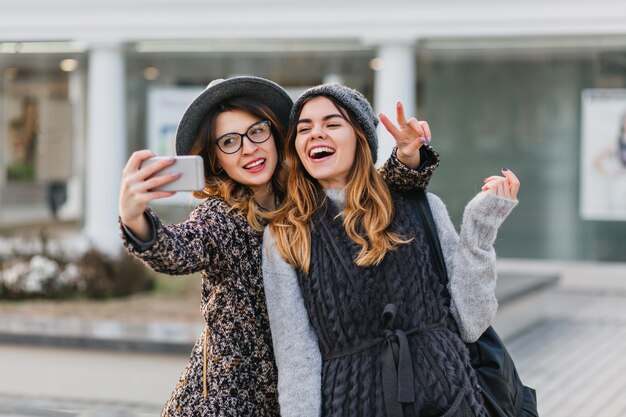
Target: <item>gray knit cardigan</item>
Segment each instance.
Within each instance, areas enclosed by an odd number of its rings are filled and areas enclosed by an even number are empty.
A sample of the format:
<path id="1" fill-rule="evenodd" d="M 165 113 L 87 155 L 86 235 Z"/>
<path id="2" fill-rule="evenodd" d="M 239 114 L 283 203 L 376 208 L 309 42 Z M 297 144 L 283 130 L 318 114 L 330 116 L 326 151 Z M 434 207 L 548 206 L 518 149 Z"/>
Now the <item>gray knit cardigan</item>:
<path id="1" fill-rule="evenodd" d="M 493 247 L 499 227 L 518 202 L 481 191 L 465 207 L 460 236 L 456 231 L 449 217 L 446 207 L 440 198 L 431 193 L 427 194 L 440 240 L 449 277 L 449 291 L 451 295 L 451 312 L 459 328 L 461 338 L 466 342 L 474 342 L 493 321 L 497 310 L 497 302 L 494 292 L 496 281 L 496 255 Z M 263 239 L 263 277 L 275 357 L 278 373 L 278 395 L 281 417 L 319 417 L 321 413 L 321 377 L 322 361 L 315 333 L 309 322 L 295 271 L 281 256 L 276 248 L 274 237 L 266 227 Z M 343 192 L 335 190 L 327 190 L 327 195 L 339 205 L 343 205 Z"/>

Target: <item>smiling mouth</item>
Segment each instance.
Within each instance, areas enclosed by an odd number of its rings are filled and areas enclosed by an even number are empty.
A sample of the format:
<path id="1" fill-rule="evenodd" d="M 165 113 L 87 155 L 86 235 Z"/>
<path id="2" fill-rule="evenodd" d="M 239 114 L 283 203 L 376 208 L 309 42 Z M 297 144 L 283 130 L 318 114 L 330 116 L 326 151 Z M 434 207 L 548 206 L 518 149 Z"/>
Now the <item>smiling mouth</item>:
<path id="1" fill-rule="evenodd" d="M 310 150 L 309 155 L 310 158 L 315 160 L 324 158 L 332 155 L 336 152 L 334 149 L 327 147 L 317 147 L 315 148 Z"/>
<path id="2" fill-rule="evenodd" d="M 266 162 L 266 159 L 262 158 L 254 161 L 244 166 L 243 168 L 248 170 L 257 168 Z"/>

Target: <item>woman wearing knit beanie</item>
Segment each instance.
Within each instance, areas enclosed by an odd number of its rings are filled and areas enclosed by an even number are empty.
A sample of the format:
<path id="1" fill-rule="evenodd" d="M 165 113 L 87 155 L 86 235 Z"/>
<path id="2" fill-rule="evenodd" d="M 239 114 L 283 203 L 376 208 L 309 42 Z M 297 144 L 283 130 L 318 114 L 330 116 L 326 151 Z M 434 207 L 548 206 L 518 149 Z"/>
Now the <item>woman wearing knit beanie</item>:
<path id="1" fill-rule="evenodd" d="M 179 123 L 176 133 L 176 150 L 179 155 L 199 155 L 203 157 L 205 180 L 203 189 L 193 194 L 202 201 L 186 220 L 178 224 L 166 224 L 146 205 L 149 201 L 170 196 L 174 193 L 154 190 L 159 186 L 175 180 L 176 176 L 156 172 L 174 162 L 174 158 L 142 166 L 142 162 L 154 155 L 148 150 L 134 152 L 124 169 L 119 202 L 121 238 L 126 249 L 156 271 L 173 275 L 200 273 L 202 280 L 200 307 L 206 326 L 194 346 L 187 364 L 162 411 L 162 417 L 221 416 L 278 417 L 277 376 L 261 275 L 261 246 L 266 213 L 282 201 L 285 195 L 284 176 L 283 141 L 293 101 L 283 88 L 270 80 L 252 76 L 239 76 L 221 80 L 215 80 L 191 102 Z M 420 147 L 418 153 L 403 161 L 405 154 L 392 157 L 382 169 L 389 182 L 424 188 L 438 163 L 437 155 L 428 147 Z M 403 164 L 414 164 L 422 163 L 419 169 L 410 169 Z"/>
<path id="2" fill-rule="evenodd" d="M 504 169 L 501 176 L 489 177 L 481 191 L 466 207 L 460 236 L 456 233 L 442 201 L 430 192 L 428 196 L 450 278 L 448 292 L 437 275 L 424 226 L 401 193 L 388 187 L 373 167 L 377 149 L 376 125 L 378 121 L 366 99 L 360 93 L 340 85 L 325 85 L 306 90 L 293 106 L 286 144 L 286 161 L 290 166 L 285 203 L 276 213 L 264 234 L 263 275 L 271 330 L 279 376 L 278 389 L 282 417 L 336 417 L 359 416 L 369 417 L 436 416 L 454 417 L 487 416 L 464 342 L 474 342 L 493 320 L 497 306 L 494 291 L 496 277 L 494 243 L 499 226 L 515 206 L 519 182 L 512 172 Z M 381 114 L 382 123 L 397 138 L 419 140 L 427 127 L 413 119 L 407 122 L 398 110 L 398 127 Z"/>

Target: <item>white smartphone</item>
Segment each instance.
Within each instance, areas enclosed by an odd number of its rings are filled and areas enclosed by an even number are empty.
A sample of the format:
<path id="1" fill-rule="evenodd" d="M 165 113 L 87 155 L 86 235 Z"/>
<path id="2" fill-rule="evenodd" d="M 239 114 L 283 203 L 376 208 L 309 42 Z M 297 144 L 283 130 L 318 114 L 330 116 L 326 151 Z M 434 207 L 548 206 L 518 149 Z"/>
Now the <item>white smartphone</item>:
<path id="1" fill-rule="evenodd" d="M 152 177 L 181 172 L 182 175 L 177 179 L 154 189 L 156 191 L 201 191 L 204 187 L 204 170 L 202 157 L 197 155 L 187 155 L 183 156 L 175 156 L 175 163 L 157 172 Z M 143 161 L 142 166 L 161 160 L 168 159 L 171 157 L 154 157 Z"/>

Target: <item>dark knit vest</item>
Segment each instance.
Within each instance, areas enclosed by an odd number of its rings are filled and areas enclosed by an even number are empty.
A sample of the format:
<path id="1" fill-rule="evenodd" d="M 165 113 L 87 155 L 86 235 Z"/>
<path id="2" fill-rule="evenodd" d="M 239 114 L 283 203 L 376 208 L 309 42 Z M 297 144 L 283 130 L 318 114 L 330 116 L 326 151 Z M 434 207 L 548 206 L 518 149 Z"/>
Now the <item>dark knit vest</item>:
<path id="1" fill-rule="evenodd" d="M 361 268 L 353 262 L 361 248 L 348 238 L 335 205 L 327 200 L 315 215 L 311 235 L 311 266 L 309 275 L 298 271 L 298 278 L 310 320 L 316 332 L 323 359 L 322 380 L 323 417 L 361 416 L 366 417 L 434 416 L 459 417 L 486 417 L 475 375 L 469 363 L 468 352 L 449 316 L 447 292 L 437 275 L 423 225 L 400 195 L 394 195 L 395 216 L 390 229 L 405 237 L 414 237 L 413 241 L 389 252 L 380 265 Z"/>

